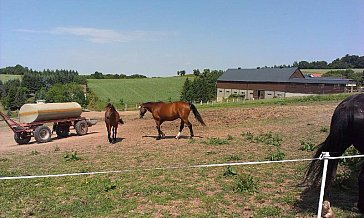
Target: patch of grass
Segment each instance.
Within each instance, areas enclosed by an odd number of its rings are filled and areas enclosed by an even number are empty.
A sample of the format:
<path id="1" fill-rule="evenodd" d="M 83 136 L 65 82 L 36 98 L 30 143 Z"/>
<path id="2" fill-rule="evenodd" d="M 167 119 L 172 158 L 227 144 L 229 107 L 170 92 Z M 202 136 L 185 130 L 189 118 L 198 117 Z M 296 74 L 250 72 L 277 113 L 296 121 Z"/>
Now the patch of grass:
<path id="1" fill-rule="evenodd" d="M 282 143 L 283 140 L 281 135 L 277 134 L 275 134 L 271 133 L 273 132 L 263 133 L 257 136 L 255 136 L 250 132 L 245 132 L 247 133 L 242 133 L 242 135 L 245 139 L 246 140 L 252 143 L 263 143 L 268 145 L 272 145 L 278 147 L 280 147 Z"/>
<path id="2" fill-rule="evenodd" d="M 65 161 L 77 161 L 81 159 L 79 156 L 78 158 L 77 151 L 73 151 L 71 152 L 66 152 L 63 157 Z"/>
<path id="3" fill-rule="evenodd" d="M 282 214 L 282 209 L 278 207 L 274 206 L 263 206 L 265 207 L 258 208 L 254 213 L 254 217 L 277 217 Z"/>
<path id="4" fill-rule="evenodd" d="M 241 157 L 237 155 L 233 154 L 231 155 L 226 157 L 226 161 L 237 161 L 241 160 Z"/>
<path id="5" fill-rule="evenodd" d="M 9 159 L 4 157 L 0 157 L 0 162 L 8 162 L 9 160 Z"/>
<path id="6" fill-rule="evenodd" d="M 308 151 L 309 152 L 314 151 L 316 147 L 316 144 L 314 143 L 310 140 L 300 140 L 300 144 L 301 144 L 300 150 L 304 151 Z"/>
<path id="7" fill-rule="evenodd" d="M 254 179 L 251 175 L 243 174 L 238 176 L 235 179 L 235 184 L 233 189 L 235 192 L 248 193 L 253 193 L 258 191 L 258 181 Z"/>
<path id="8" fill-rule="evenodd" d="M 320 131 L 321 132 L 323 133 L 327 133 L 329 129 L 327 127 L 321 126 Z"/>
<path id="9" fill-rule="evenodd" d="M 207 138 L 207 140 L 202 143 L 204 143 L 208 145 L 213 145 L 217 146 L 218 145 L 222 145 L 229 144 L 229 140 L 225 139 L 223 139 L 216 137 L 210 137 L 212 138 Z"/>
<path id="10" fill-rule="evenodd" d="M 235 139 L 233 136 L 229 135 L 228 135 L 226 139 L 229 141 L 231 141 Z"/>
<path id="11" fill-rule="evenodd" d="M 36 150 L 32 150 L 31 153 L 31 155 L 35 156 L 33 155 L 38 155 L 40 153 Z"/>
<path id="12" fill-rule="evenodd" d="M 232 167 L 231 166 L 227 166 L 223 174 L 224 177 L 236 176 L 237 174 L 236 170 Z"/>
<path id="13" fill-rule="evenodd" d="M 218 154 L 218 152 L 214 151 L 208 151 L 207 150 L 206 155 L 211 155 Z"/>
<path id="14" fill-rule="evenodd" d="M 277 151 L 268 155 L 266 158 L 266 160 L 273 161 L 277 161 L 284 160 L 285 156 L 285 153 L 283 152 L 279 149 L 277 149 Z"/>
<path id="15" fill-rule="evenodd" d="M 193 139 L 189 139 L 188 142 L 189 144 L 193 144 L 197 141 L 196 140 L 192 138 Z"/>

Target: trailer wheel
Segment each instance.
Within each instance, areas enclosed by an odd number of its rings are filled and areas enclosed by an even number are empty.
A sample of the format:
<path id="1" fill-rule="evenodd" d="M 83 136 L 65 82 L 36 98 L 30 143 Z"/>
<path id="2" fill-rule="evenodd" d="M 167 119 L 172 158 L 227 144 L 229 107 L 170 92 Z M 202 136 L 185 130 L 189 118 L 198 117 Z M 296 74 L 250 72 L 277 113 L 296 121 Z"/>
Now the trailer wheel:
<path id="1" fill-rule="evenodd" d="M 34 131 L 34 135 L 35 139 L 38 143 L 42 143 L 49 142 L 51 139 L 51 131 L 48 126 L 43 125 L 42 126 L 38 126 Z"/>
<path id="2" fill-rule="evenodd" d="M 56 133 L 59 138 L 63 138 L 68 136 L 69 134 L 69 126 L 59 125 L 61 126 L 57 126 L 56 131 Z"/>
<path id="3" fill-rule="evenodd" d="M 21 145 L 29 143 L 30 139 L 31 141 L 31 136 L 28 135 L 23 133 L 17 132 L 19 133 L 14 133 L 14 140 L 20 145 Z"/>
<path id="4" fill-rule="evenodd" d="M 77 135 L 82 136 L 80 135 L 85 135 L 87 133 L 88 129 L 88 125 L 86 121 L 85 120 L 81 120 L 83 121 L 80 121 L 75 124 L 75 128 Z"/>

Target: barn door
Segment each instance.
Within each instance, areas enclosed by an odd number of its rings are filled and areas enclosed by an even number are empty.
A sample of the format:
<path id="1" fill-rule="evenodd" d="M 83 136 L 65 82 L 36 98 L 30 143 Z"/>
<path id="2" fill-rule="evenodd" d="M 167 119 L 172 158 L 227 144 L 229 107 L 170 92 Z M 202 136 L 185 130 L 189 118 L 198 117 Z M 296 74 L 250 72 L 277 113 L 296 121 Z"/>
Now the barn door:
<path id="1" fill-rule="evenodd" d="M 264 99 L 265 95 L 265 91 L 263 90 L 254 90 L 253 95 L 254 99 Z"/>

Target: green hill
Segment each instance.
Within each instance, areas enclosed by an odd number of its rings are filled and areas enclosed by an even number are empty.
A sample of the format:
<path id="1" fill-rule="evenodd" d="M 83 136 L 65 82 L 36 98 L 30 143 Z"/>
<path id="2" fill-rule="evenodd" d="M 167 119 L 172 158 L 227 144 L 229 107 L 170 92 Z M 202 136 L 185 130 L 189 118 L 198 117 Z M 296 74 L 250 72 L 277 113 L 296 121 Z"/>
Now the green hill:
<path id="1" fill-rule="evenodd" d="M 175 101 L 180 99 L 180 94 L 186 77 L 167 77 L 163 78 L 154 78 L 132 79 L 87 79 L 88 86 L 97 96 L 100 99 L 97 105 L 98 109 L 103 109 L 109 99 L 114 104 L 118 107 L 119 110 L 125 107 L 121 104 L 121 100 L 128 105 L 128 108 L 131 109 L 135 108 L 137 103 L 138 104 L 142 102 L 153 101 Z"/>

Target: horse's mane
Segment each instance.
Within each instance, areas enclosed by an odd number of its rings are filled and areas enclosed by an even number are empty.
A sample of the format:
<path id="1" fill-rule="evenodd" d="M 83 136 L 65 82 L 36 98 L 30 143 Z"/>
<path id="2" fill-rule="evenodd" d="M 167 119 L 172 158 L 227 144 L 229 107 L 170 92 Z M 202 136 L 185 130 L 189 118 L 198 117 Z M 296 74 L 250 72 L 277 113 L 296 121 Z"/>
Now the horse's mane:
<path id="1" fill-rule="evenodd" d="M 109 104 L 108 102 L 105 108 L 105 109 L 109 108 L 114 111 L 116 111 L 116 110 L 112 103 L 109 102 Z"/>

